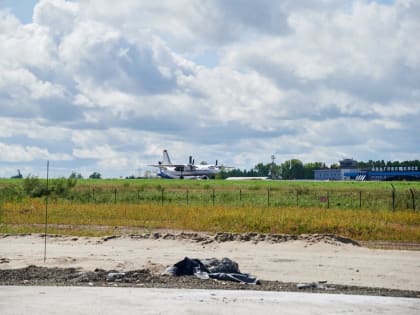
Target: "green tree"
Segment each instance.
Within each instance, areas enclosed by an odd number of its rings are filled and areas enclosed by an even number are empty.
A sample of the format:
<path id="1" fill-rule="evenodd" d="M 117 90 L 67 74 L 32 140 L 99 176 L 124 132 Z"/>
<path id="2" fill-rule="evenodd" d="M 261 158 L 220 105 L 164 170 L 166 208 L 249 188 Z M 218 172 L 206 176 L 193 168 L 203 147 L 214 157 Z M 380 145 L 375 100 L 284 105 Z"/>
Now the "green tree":
<path id="1" fill-rule="evenodd" d="M 304 177 L 304 169 L 302 161 L 301 161 L 297 159 L 292 159 L 291 162 L 290 179 L 303 179 Z"/>
<path id="2" fill-rule="evenodd" d="M 281 170 L 282 178 L 285 179 L 301 179 L 305 178 L 304 175 L 305 173 L 303 163 L 298 159 L 290 159 L 292 160 L 287 160 L 282 163 L 281 166 Z"/>
<path id="3" fill-rule="evenodd" d="M 72 172 L 69 177 L 71 179 L 83 179 L 83 177 L 80 173 Z"/>
<path id="4" fill-rule="evenodd" d="M 325 169 L 326 167 L 325 163 L 321 162 L 310 162 L 312 163 L 308 163 L 304 164 L 304 177 L 302 178 L 309 179 L 313 179 L 314 177 L 314 170 L 321 169 Z"/>
<path id="5" fill-rule="evenodd" d="M 101 174 L 97 172 L 92 173 L 89 177 L 91 179 L 101 179 Z"/>
<path id="6" fill-rule="evenodd" d="M 268 176 L 270 172 L 271 166 L 271 164 L 267 164 L 259 163 L 258 164 L 254 166 L 254 171 L 256 172 L 256 176 Z"/>

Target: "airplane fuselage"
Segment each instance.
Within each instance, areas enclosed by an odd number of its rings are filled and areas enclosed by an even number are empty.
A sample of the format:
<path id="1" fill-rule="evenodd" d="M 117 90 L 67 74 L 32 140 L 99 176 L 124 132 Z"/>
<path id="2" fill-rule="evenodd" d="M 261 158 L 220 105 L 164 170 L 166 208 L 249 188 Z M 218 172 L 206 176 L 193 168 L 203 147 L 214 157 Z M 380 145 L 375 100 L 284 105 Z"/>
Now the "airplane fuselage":
<path id="1" fill-rule="evenodd" d="M 212 165 L 199 165 L 195 166 L 189 165 L 183 166 L 177 166 L 173 167 L 167 166 L 161 167 L 157 175 L 163 178 L 173 179 L 194 178 L 201 178 L 203 179 L 214 178 L 216 174 L 220 172 L 220 169 Z"/>

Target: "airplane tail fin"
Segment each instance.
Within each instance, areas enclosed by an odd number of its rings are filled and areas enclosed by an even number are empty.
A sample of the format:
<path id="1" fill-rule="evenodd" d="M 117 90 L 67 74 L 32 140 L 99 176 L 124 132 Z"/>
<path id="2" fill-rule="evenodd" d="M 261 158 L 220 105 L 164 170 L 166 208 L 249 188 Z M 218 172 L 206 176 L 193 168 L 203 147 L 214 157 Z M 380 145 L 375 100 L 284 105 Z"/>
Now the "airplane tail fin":
<path id="1" fill-rule="evenodd" d="M 171 165 L 172 164 L 168 153 L 166 149 L 164 150 L 163 151 L 163 164 L 167 165 Z"/>

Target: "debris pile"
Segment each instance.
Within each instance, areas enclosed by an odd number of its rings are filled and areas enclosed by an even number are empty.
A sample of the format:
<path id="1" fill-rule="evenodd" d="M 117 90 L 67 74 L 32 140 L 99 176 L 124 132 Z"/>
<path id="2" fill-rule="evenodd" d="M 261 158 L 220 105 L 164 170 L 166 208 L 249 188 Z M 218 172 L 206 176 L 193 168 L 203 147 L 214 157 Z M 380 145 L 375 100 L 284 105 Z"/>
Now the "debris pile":
<path id="1" fill-rule="evenodd" d="M 221 260 L 214 258 L 201 260 L 185 257 L 184 259 L 169 267 L 164 271 L 164 275 L 176 276 L 193 275 L 201 279 L 214 279 L 224 281 L 231 281 L 244 284 L 259 284 L 259 280 L 257 278 L 245 273 L 240 272 L 238 264 L 228 258 L 224 258 Z"/>
<path id="2" fill-rule="evenodd" d="M 327 287 L 327 281 L 317 281 L 319 282 L 304 283 L 300 283 L 296 284 L 296 287 L 299 289 L 310 289 L 327 290 L 335 290 L 332 288 Z"/>
<path id="3" fill-rule="evenodd" d="M 156 233 L 132 234 L 129 236 L 134 239 L 152 239 L 159 240 L 157 239 L 174 240 L 187 240 L 203 244 L 204 245 L 215 242 L 220 243 L 232 241 L 249 242 L 257 243 L 259 242 L 280 243 L 289 241 L 300 240 L 305 241 L 310 244 L 322 242 L 338 246 L 345 244 L 351 244 L 356 246 L 360 246 L 360 244 L 352 239 L 337 235 L 331 234 L 303 234 L 299 235 L 287 234 L 268 234 L 251 232 L 245 233 L 238 233 L 220 232 L 213 234 L 189 232 L 191 233 L 182 232 L 174 234 L 170 233 L 164 233 L 154 232 Z M 106 241 L 115 237 L 106 237 L 101 240 Z"/>

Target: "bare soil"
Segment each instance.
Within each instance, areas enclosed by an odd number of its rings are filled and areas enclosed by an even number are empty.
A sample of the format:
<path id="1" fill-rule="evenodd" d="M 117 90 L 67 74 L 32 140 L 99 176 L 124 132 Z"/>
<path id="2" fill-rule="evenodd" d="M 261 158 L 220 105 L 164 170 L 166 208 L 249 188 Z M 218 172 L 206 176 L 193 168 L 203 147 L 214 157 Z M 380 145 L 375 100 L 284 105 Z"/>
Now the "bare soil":
<path id="1" fill-rule="evenodd" d="M 276 281 L 261 281 L 256 285 L 251 285 L 243 284 L 227 281 L 221 281 L 209 279 L 205 281 L 194 276 L 184 276 L 178 277 L 153 274 L 149 269 L 132 270 L 125 272 L 122 276 L 121 271 L 97 269 L 93 271 L 86 271 L 76 268 L 52 268 L 32 266 L 19 269 L 14 269 L 0 270 L 0 285 L 57 286 L 88 286 L 111 287 L 129 287 L 195 289 L 253 290 L 272 291 L 289 291 L 348 294 L 420 298 L 420 291 L 401 290 L 329 284 L 321 284 L 322 288 L 317 288 L 315 283 L 309 283 L 306 288 L 298 288 L 298 283 L 292 283 Z M 117 278 L 110 279 L 109 275 L 113 273 L 119 274 Z"/>

